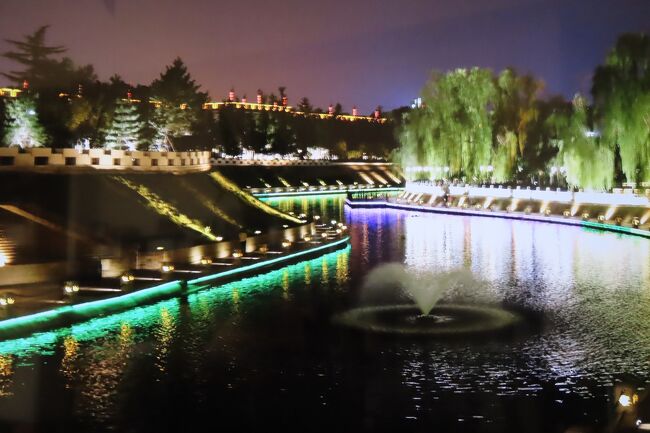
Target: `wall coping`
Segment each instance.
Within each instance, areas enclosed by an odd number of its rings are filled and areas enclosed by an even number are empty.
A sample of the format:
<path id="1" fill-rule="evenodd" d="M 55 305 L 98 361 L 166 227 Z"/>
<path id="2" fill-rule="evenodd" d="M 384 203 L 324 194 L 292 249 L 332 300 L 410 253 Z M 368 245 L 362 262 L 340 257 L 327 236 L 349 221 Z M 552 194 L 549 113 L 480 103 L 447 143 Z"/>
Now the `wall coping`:
<path id="1" fill-rule="evenodd" d="M 393 162 L 371 162 L 361 161 L 357 162 L 349 161 L 312 160 L 249 160 L 230 158 L 212 158 L 212 164 L 216 166 L 371 166 L 375 167 L 380 166 L 393 166 Z"/>
<path id="2" fill-rule="evenodd" d="M 125 171 L 148 172 L 185 172 L 208 171 L 210 167 L 210 151 L 198 151 L 176 152 L 108 150 L 99 148 L 80 150 L 72 148 L 46 148 L 42 147 L 25 149 L 21 149 L 17 147 L 0 147 L 0 171 L 70 172 L 89 171 Z"/>
<path id="3" fill-rule="evenodd" d="M 643 190 L 623 189 L 615 189 L 611 192 L 573 191 L 565 191 L 558 188 L 557 189 L 534 187 L 525 187 L 508 188 L 493 185 L 485 186 L 461 185 L 450 185 L 447 190 L 448 194 L 454 196 L 465 195 L 469 197 L 501 198 L 512 199 L 547 201 L 565 203 L 582 203 L 612 205 L 620 205 L 650 207 L 650 189 Z M 434 195 L 439 197 L 445 194 L 443 187 L 438 185 L 418 182 L 407 182 L 405 189 L 408 193 Z"/>

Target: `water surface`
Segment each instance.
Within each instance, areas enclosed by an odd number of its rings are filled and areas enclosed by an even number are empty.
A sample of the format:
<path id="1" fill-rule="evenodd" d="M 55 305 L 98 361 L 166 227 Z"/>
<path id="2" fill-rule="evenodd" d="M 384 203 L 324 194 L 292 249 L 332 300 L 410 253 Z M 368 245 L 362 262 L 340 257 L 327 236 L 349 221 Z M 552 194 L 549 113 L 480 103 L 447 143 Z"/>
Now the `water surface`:
<path id="1" fill-rule="evenodd" d="M 650 247 L 647 239 L 550 224 L 487 218 L 421 214 L 390 210 L 342 210 L 342 195 L 333 198 L 274 200 L 274 204 L 297 213 L 317 212 L 325 218 L 345 219 L 350 227 L 351 247 L 252 278 L 216 287 L 183 299 L 175 299 L 67 328 L 15 341 L 0 342 L 0 424 L 5 430 L 70 431 L 176 431 L 208 424 L 215 430 L 236 431 L 279 429 L 287 431 L 506 431 L 561 432 L 575 425 L 605 426 L 615 420 L 612 390 L 621 379 L 642 387 L 650 377 Z M 530 326 L 514 337 L 468 341 L 437 341 L 429 339 L 388 338 L 356 333 L 331 325 L 332 315 L 363 304 L 408 302 L 401 293 L 368 293 L 360 290 L 364 275 L 379 263 L 402 261 L 414 272 L 466 268 L 484 282 L 479 286 L 447 293 L 443 301 L 498 305 L 520 312 Z"/>

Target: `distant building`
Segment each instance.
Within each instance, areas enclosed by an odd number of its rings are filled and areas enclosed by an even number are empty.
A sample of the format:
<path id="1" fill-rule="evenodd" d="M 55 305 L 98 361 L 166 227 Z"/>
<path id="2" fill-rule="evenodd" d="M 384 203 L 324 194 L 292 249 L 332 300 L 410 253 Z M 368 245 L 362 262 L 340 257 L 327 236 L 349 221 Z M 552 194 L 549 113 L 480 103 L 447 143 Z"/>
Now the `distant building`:
<path id="1" fill-rule="evenodd" d="M 21 89 L 15 88 L 0 88 L 0 97 L 11 98 L 16 98 L 22 91 Z"/>
<path id="2" fill-rule="evenodd" d="M 423 106 L 422 99 L 421 97 L 414 98 L 411 104 L 411 108 L 415 109 L 416 108 L 420 108 Z"/>

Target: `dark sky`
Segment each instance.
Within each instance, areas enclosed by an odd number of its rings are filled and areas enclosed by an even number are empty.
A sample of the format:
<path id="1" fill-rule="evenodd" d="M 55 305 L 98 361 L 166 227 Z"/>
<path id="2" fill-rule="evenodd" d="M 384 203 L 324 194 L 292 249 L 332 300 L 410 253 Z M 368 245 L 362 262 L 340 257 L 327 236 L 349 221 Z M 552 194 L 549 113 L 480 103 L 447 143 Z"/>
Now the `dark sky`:
<path id="1" fill-rule="evenodd" d="M 498 69 L 511 65 L 523 72 L 532 72 L 547 82 L 547 92 L 570 96 L 577 91 L 588 92 L 591 71 L 602 59 L 619 33 L 629 31 L 650 31 L 650 0 L 346 0 L 182 0 L 0 0 L 0 38 L 18 38 L 43 24 L 50 24 L 49 41 L 69 47 L 68 55 L 79 63 L 92 63 L 103 80 L 116 72 L 130 83 L 150 83 L 175 56 L 181 56 L 198 82 L 216 99 L 222 99 L 233 85 L 239 95 L 246 93 L 250 99 L 259 87 L 270 93 L 280 85 L 286 85 L 291 104 L 304 95 L 322 107 L 339 100 L 347 111 L 355 104 L 367 113 L 378 104 L 391 108 L 409 103 L 433 69 L 446 70 L 457 67 L 484 66 Z M 0 72 L 14 67 L 6 59 L 0 59 Z M 5 52 L 9 46 L 2 40 L 0 51 Z"/>

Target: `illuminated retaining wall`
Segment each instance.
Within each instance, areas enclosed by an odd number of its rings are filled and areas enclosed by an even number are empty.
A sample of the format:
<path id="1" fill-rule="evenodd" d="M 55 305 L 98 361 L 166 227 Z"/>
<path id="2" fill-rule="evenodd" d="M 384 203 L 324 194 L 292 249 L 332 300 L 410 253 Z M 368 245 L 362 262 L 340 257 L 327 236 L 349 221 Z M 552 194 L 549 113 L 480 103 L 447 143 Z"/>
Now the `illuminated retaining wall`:
<path id="1" fill-rule="evenodd" d="M 612 193 L 598 192 L 589 192 L 581 191 L 577 192 L 554 190 L 547 188 L 543 190 L 539 188 L 533 189 L 527 188 L 523 189 L 518 187 L 515 189 L 499 187 L 482 187 L 466 185 L 467 186 L 449 186 L 449 194 L 453 196 L 466 196 L 470 198 L 501 198 L 540 201 L 550 201 L 560 203 L 596 204 L 605 205 L 650 207 L 650 189 L 642 190 L 616 190 Z M 405 190 L 411 193 L 420 193 L 441 198 L 444 194 L 443 187 L 432 184 L 413 182 L 407 182 Z"/>
<path id="2" fill-rule="evenodd" d="M 298 259 L 303 259 L 327 252 L 348 245 L 349 237 L 344 237 L 332 242 L 259 262 L 226 270 L 187 281 L 175 280 L 156 286 L 100 300 L 63 306 L 32 314 L 6 319 L 0 321 L 0 338 L 13 338 L 80 322 L 149 304 L 166 299 L 190 294 L 205 289 L 216 282 L 234 277 L 241 277 L 273 268 L 278 265 L 284 265 Z"/>
<path id="3" fill-rule="evenodd" d="M 447 206 L 461 208 L 472 208 L 476 210 L 491 211 L 519 212 L 532 214 L 555 215 L 580 218 L 598 223 L 613 223 L 642 228 L 650 228 L 650 190 L 617 190 L 611 193 L 595 192 L 530 189 L 463 186 L 450 186 Z M 397 200 L 431 207 L 444 206 L 444 191 L 442 187 L 430 184 L 408 183 L 404 192 Z"/>
<path id="4" fill-rule="evenodd" d="M 52 281 L 59 281 L 64 279 L 68 274 L 69 263 L 65 262 L 50 262 L 48 263 L 27 264 L 11 265 L 0 267 L 0 288 L 3 286 L 12 286 L 16 285 L 40 283 Z"/>
<path id="5" fill-rule="evenodd" d="M 94 149 L 80 150 L 69 148 L 60 149 L 46 148 L 31 148 L 23 150 L 17 147 L 0 148 L 0 170 L 29 170 L 49 172 L 69 172 L 77 170 L 149 171 L 154 172 L 186 172 L 207 171 L 210 167 L 210 152 L 205 151 L 187 152 L 156 152 Z"/>
<path id="6" fill-rule="evenodd" d="M 373 201 L 354 201 L 346 200 L 346 205 L 352 208 L 384 208 L 455 215 L 465 216 L 492 217 L 517 220 L 552 223 L 589 228 L 639 236 L 650 239 L 650 231 L 636 228 L 592 221 L 575 218 L 550 215 L 532 214 L 521 212 L 488 211 L 469 208 L 439 207 L 434 207 L 423 204 L 417 204 L 405 202 L 394 202 L 377 200 Z"/>
<path id="7" fill-rule="evenodd" d="M 240 241 L 235 240 L 233 241 L 224 241 L 178 249 L 158 251 L 139 255 L 138 259 L 137 268 L 144 269 L 158 270 L 163 262 L 190 264 L 200 264 L 201 259 L 205 257 L 222 258 L 231 256 L 234 251 L 242 249 Z M 247 237 L 245 251 L 249 253 L 257 250 L 263 245 L 268 245 L 269 247 L 278 246 L 285 239 L 293 242 L 297 241 L 314 232 L 314 227 L 313 222 L 296 227 L 292 227 L 277 231 Z"/>

